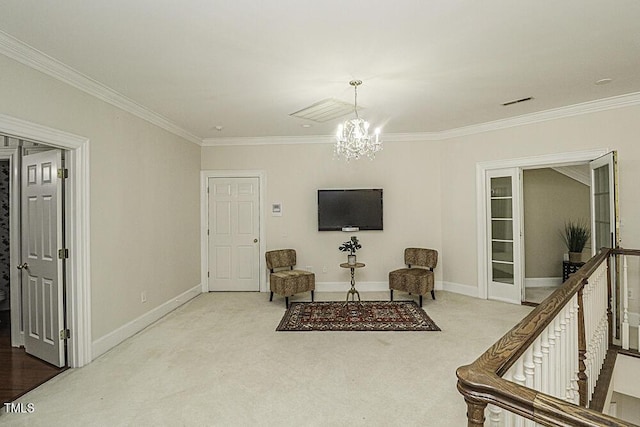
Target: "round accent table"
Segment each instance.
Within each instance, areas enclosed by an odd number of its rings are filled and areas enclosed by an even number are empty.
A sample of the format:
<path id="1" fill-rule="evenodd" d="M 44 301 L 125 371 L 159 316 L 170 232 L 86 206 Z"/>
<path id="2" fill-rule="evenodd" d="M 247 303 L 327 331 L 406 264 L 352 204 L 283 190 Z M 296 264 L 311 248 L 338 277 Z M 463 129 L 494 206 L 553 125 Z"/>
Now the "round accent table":
<path id="1" fill-rule="evenodd" d="M 366 267 L 364 263 L 358 262 L 354 264 L 344 263 L 340 263 L 340 267 L 350 269 L 350 276 L 351 278 L 350 283 L 351 287 L 347 293 L 345 305 L 349 302 L 349 296 L 351 295 L 353 303 L 355 300 L 355 296 L 357 295 L 359 303 L 361 301 L 359 293 L 355 287 L 355 269 L 360 268 Z"/>

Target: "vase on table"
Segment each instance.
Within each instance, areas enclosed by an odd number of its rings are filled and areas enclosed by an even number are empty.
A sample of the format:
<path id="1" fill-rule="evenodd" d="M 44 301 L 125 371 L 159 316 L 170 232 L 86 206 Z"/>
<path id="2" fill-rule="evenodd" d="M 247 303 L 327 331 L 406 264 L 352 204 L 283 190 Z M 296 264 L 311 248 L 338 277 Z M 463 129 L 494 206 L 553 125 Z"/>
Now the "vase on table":
<path id="1" fill-rule="evenodd" d="M 348 255 L 348 264 L 351 265 L 355 265 L 356 263 L 356 255 L 354 254 L 352 255 Z"/>

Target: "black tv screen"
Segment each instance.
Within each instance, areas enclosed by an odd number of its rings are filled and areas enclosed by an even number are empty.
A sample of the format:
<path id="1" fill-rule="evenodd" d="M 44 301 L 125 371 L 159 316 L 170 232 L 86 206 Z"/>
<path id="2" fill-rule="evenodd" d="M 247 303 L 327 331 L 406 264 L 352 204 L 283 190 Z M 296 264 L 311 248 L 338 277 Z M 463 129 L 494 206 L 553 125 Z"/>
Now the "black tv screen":
<path id="1" fill-rule="evenodd" d="M 383 189 L 318 189 L 318 231 L 339 231 L 348 228 L 356 227 L 360 230 L 383 230 Z"/>

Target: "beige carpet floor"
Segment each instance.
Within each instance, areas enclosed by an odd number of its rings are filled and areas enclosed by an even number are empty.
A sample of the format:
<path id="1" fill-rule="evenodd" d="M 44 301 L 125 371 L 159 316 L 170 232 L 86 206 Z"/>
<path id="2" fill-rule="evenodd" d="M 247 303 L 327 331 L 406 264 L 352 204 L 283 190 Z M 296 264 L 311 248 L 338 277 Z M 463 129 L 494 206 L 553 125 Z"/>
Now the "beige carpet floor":
<path id="1" fill-rule="evenodd" d="M 525 290 L 525 301 L 533 303 L 540 303 L 550 296 L 554 291 L 558 289 L 558 287 L 526 287 Z"/>
<path id="2" fill-rule="evenodd" d="M 436 301 L 425 298 L 424 309 L 443 331 L 439 332 L 275 332 L 276 327 L 284 313 L 284 301 L 277 297 L 271 304 L 266 293 L 211 293 L 201 295 L 83 368 L 69 370 L 21 398 L 18 402 L 34 404 L 33 414 L 0 414 L 0 425 L 33 426 L 457 426 L 466 425 L 464 400 L 456 389 L 455 368 L 472 361 L 532 309 L 527 307 L 476 299 L 439 290 Z M 319 293 L 316 300 L 342 300 L 344 293 Z M 362 293 L 363 300 L 387 300 L 388 293 Z M 292 299 L 305 300 L 306 296 Z"/>

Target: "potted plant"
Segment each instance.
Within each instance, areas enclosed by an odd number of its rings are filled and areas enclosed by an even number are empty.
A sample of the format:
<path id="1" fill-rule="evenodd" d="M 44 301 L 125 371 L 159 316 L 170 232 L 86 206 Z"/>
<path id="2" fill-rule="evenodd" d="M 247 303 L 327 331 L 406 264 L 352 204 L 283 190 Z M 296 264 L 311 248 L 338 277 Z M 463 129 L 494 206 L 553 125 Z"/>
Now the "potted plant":
<path id="1" fill-rule="evenodd" d="M 339 250 L 343 252 L 349 252 L 348 257 L 348 265 L 356 265 L 356 254 L 355 256 L 356 251 L 362 247 L 358 240 L 357 236 L 351 236 L 350 240 L 345 242 L 339 246 Z"/>
<path id="2" fill-rule="evenodd" d="M 569 261 L 576 263 L 581 261 L 582 252 L 590 238 L 590 229 L 585 221 L 569 221 L 565 223 L 564 232 L 561 234 L 569 252 Z"/>

